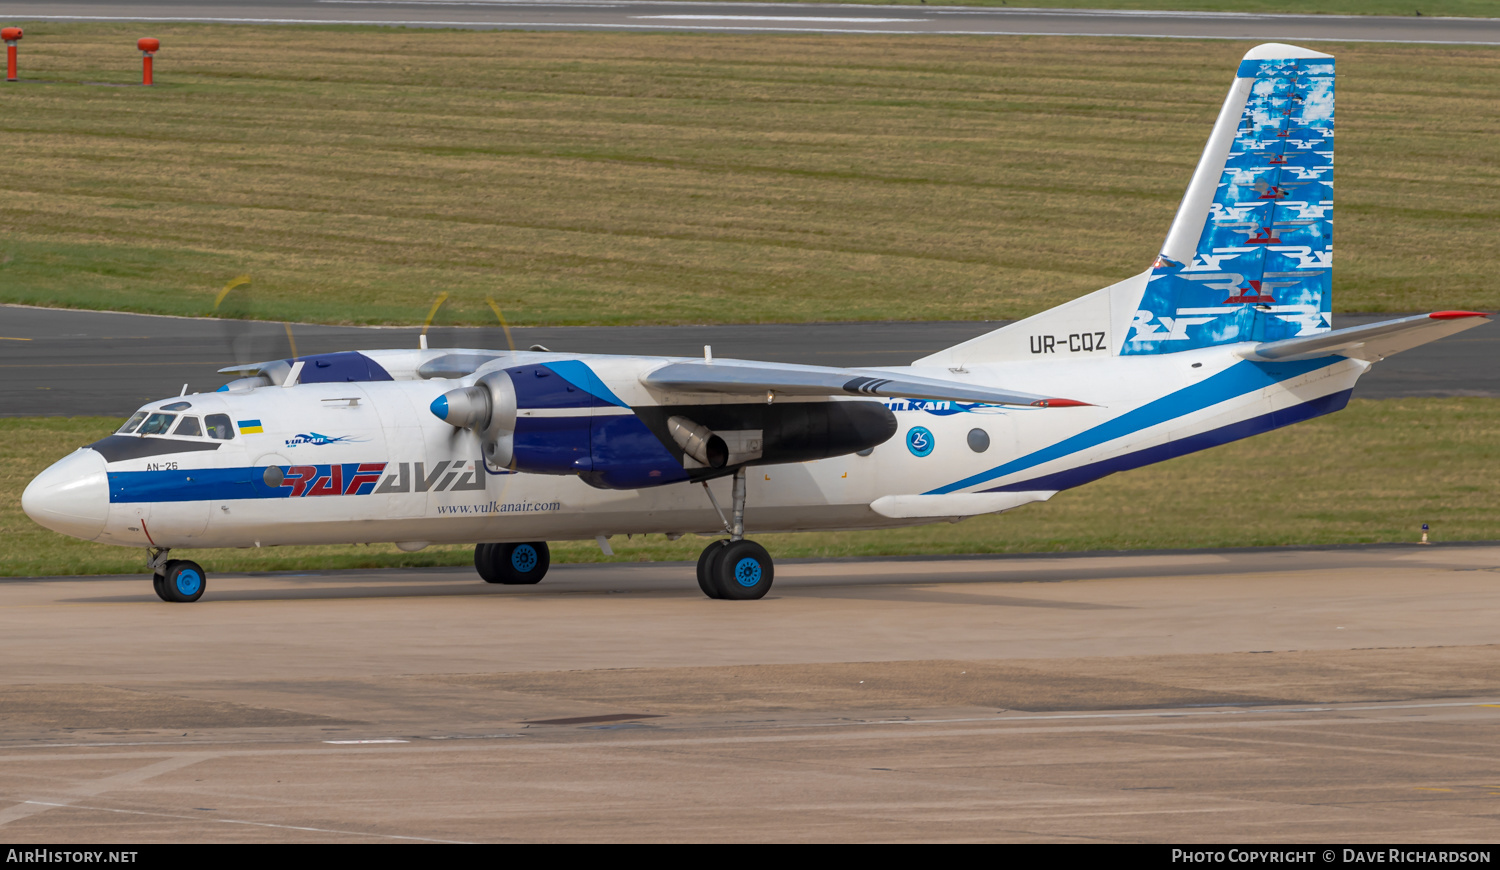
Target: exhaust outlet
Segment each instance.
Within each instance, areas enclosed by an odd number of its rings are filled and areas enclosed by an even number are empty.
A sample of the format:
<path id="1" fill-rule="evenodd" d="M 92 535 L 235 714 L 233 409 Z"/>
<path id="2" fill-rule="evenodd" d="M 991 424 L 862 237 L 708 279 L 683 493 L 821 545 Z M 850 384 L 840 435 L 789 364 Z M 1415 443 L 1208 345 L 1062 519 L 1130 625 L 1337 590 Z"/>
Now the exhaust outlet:
<path id="1" fill-rule="evenodd" d="M 669 433 L 686 454 L 705 466 L 714 469 L 720 469 L 727 465 L 729 457 L 729 450 L 725 440 L 705 427 L 681 416 L 672 416 L 667 421 Z"/>

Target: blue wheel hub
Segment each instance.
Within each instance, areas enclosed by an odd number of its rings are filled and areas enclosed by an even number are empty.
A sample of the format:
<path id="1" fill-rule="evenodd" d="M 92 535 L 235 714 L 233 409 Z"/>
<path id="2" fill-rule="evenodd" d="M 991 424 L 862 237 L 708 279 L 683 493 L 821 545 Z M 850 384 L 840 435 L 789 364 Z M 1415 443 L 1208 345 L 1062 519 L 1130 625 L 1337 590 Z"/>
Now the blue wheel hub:
<path id="1" fill-rule="evenodd" d="M 191 569 L 186 569 L 178 573 L 175 579 L 175 583 L 179 593 L 185 596 L 190 596 L 196 594 L 202 586 L 202 577 L 198 572 Z"/>
<path id="2" fill-rule="evenodd" d="M 734 565 L 733 576 L 738 584 L 747 588 L 752 588 L 761 582 L 763 573 L 760 561 L 752 557 L 743 557 Z"/>
<path id="3" fill-rule="evenodd" d="M 513 549 L 511 556 L 511 564 L 516 571 L 524 574 L 532 570 L 537 566 L 539 559 L 536 549 L 527 543 Z"/>

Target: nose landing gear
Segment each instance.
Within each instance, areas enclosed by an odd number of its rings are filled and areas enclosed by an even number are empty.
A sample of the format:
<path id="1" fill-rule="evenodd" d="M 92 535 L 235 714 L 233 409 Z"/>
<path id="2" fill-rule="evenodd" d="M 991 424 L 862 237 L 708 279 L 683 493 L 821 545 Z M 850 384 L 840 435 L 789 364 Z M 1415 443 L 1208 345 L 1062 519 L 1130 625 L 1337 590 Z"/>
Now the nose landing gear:
<path id="1" fill-rule="evenodd" d="M 187 560 L 170 560 L 166 558 L 170 550 L 164 548 L 150 551 L 148 566 L 153 572 L 153 588 L 159 598 L 164 601 L 174 603 L 191 603 L 200 599 L 206 588 L 206 574 L 198 563 Z"/>
<path id="2" fill-rule="evenodd" d="M 771 588 L 774 572 L 773 562 L 765 548 L 743 537 L 743 520 L 746 497 L 745 488 L 745 470 L 742 466 L 735 474 L 733 488 L 733 524 L 724 523 L 730 539 L 710 543 L 700 555 L 697 565 L 697 577 L 700 588 L 710 599 L 755 600 L 764 597 Z M 723 521 L 723 513 L 705 481 L 704 488 Z"/>

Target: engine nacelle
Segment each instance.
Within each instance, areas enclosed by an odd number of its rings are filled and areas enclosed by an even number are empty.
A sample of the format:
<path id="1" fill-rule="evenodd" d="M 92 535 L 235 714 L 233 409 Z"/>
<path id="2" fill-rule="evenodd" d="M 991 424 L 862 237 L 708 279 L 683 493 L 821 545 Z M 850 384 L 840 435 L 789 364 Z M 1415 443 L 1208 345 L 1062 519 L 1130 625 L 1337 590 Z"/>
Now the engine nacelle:
<path id="1" fill-rule="evenodd" d="M 576 475 L 591 486 L 609 489 L 638 489 L 729 474 L 738 466 L 805 462 L 860 451 L 887 441 L 898 430 L 894 414 L 880 402 L 857 401 L 764 403 L 760 402 L 630 407 L 623 402 L 580 360 L 555 360 L 490 372 L 480 377 L 473 386 L 449 390 L 431 403 L 432 413 L 449 424 L 479 433 L 488 466 L 535 474 Z"/>
<path id="2" fill-rule="evenodd" d="M 473 430 L 479 435 L 486 463 L 495 468 L 510 467 L 514 457 L 514 435 L 517 410 L 516 392 L 510 376 L 502 371 L 481 376 L 473 386 L 447 391 L 431 403 L 430 409 L 433 414 L 456 428 Z"/>

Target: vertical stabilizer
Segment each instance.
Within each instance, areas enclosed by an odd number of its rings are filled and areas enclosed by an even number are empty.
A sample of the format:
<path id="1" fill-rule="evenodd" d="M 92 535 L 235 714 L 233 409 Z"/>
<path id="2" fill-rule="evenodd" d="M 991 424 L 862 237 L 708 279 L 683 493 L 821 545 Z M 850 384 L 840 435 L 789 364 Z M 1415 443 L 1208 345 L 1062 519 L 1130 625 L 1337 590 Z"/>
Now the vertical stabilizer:
<path id="1" fill-rule="evenodd" d="M 1334 111 L 1334 60 L 1330 55 L 1289 45 L 1263 44 L 1245 55 L 1158 258 L 1149 270 L 1096 292 L 913 362 L 959 369 L 968 364 L 1013 360 L 1166 353 L 1235 342 L 1267 342 L 1322 333 L 1330 328 L 1331 297 Z"/>
<path id="2" fill-rule="evenodd" d="M 1288 45 L 1265 44 L 1246 54 L 1126 333 L 1120 354 L 1164 353 L 1242 341 L 1273 341 L 1328 331 L 1331 304 L 1334 111 L 1334 59 L 1329 55 Z"/>

